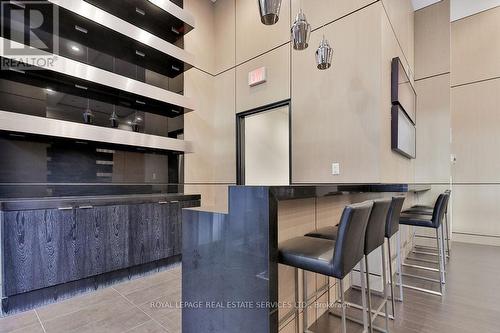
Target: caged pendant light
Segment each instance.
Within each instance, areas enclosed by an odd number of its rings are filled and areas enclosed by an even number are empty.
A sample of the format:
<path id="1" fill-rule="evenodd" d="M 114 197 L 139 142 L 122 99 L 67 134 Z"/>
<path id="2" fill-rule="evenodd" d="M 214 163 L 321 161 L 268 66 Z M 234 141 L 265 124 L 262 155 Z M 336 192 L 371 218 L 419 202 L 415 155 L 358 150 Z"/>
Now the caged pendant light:
<path id="1" fill-rule="evenodd" d="M 297 13 L 296 19 L 291 28 L 291 33 L 292 37 L 293 47 L 296 50 L 305 50 L 308 46 L 308 44 L 311 32 L 311 26 L 308 22 L 305 15 L 301 8 L 298 14 Z"/>
<path id="2" fill-rule="evenodd" d="M 279 16 L 281 4 L 281 0 L 258 0 L 259 4 L 260 14 L 261 18 L 261 22 L 266 25 L 273 25 L 277 23 L 279 19 Z"/>
<path id="3" fill-rule="evenodd" d="M 333 56 L 333 50 L 326 39 L 324 35 L 323 36 L 322 40 L 316 52 L 316 54 L 317 68 L 321 70 L 325 70 L 331 67 Z"/>

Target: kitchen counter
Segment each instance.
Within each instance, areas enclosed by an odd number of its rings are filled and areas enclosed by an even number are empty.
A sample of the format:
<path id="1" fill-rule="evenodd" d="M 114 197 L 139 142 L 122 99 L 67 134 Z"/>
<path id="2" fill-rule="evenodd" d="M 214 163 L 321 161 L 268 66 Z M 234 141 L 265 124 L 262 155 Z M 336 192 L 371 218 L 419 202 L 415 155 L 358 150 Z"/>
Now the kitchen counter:
<path id="1" fill-rule="evenodd" d="M 194 201 L 202 199 L 200 195 L 176 193 L 165 193 L 161 194 L 149 194 L 127 195 L 111 195 L 89 196 L 56 197 L 30 198 L 0 199 L 0 211 L 7 211 L 32 210 L 45 209 L 76 208 L 84 206 L 97 206 L 150 203 L 167 202 L 182 201 Z"/>

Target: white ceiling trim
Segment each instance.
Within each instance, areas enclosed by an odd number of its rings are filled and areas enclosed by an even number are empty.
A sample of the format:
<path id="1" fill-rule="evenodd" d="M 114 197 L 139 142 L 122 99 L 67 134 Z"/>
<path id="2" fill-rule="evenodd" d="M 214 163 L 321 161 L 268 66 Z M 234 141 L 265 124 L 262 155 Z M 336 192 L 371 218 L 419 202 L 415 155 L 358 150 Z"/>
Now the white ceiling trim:
<path id="1" fill-rule="evenodd" d="M 412 0 L 413 7 L 415 11 L 426 7 L 441 1 L 442 0 Z"/>
<path id="2" fill-rule="evenodd" d="M 451 0 L 451 20 L 452 22 L 459 19 L 490 9 L 495 7 L 500 6 L 500 0 Z"/>

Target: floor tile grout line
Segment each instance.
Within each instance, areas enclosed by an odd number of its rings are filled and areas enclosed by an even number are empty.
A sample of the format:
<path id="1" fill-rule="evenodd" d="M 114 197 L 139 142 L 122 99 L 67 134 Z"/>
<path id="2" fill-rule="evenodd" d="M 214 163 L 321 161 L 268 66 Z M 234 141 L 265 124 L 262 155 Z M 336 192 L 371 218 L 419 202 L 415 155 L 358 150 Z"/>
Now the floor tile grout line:
<path id="1" fill-rule="evenodd" d="M 129 332 L 146 324 L 150 322 L 151 321 L 152 321 L 151 319 L 149 320 L 139 324 L 124 331 L 123 333 L 125 333 Z"/>
<path id="2" fill-rule="evenodd" d="M 47 333 L 43 323 L 42 322 L 40 317 L 37 311 L 35 310 L 37 309 L 32 310 L 34 311 L 41 326 L 44 333 Z"/>
<path id="3" fill-rule="evenodd" d="M 142 312 L 154 322 L 161 326 L 163 328 L 168 332 L 170 332 L 170 330 L 161 323 L 152 317 L 142 309 L 131 301 L 124 295 L 122 294 L 113 287 L 110 287 L 114 290 L 127 301 L 136 308 Z"/>

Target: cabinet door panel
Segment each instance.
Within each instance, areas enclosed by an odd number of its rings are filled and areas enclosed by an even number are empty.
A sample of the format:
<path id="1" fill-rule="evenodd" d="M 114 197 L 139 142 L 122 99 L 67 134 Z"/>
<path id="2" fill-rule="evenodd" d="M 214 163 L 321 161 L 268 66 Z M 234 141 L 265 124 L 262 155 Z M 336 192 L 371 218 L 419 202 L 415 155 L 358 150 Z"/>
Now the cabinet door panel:
<path id="1" fill-rule="evenodd" d="M 73 230 L 73 237 L 66 237 L 65 231 L 74 229 L 74 211 L 51 210 L 45 210 L 6 212 L 4 216 L 4 268 L 4 283 L 7 296 L 55 285 L 63 282 L 70 278 L 78 278 L 79 270 L 77 265 L 69 269 L 73 262 L 77 262 L 79 245 L 79 234 L 77 230 Z"/>
<path id="2" fill-rule="evenodd" d="M 129 263 L 129 211 L 128 206 L 121 205 L 123 206 L 112 206 L 106 207 L 106 216 L 105 220 L 107 224 L 107 234 L 105 262 L 106 272 L 128 267 Z"/>
<path id="3" fill-rule="evenodd" d="M 151 243 L 149 240 L 149 230 L 150 220 L 153 214 L 154 206 L 153 204 L 138 204 L 129 206 L 129 265 L 137 265 L 151 261 L 152 254 Z"/>
<path id="4" fill-rule="evenodd" d="M 81 225 L 85 233 L 85 241 L 83 255 L 83 272 L 85 277 L 100 274 L 105 271 L 105 255 L 107 235 L 107 230 L 106 211 L 105 207 L 95 207 L 91 209 L 80 209 L 76 210 L 76 216 L 77 224 Z"/>
<path id="5" fill-rule="evenodd" d="M 173 202 L 169 204 L 169 211 L 168 224 L 170 232 L 169 235 L 169 243 L 172 247 L 172 255 L 177 255 L 181 254 L 182 246 L 182 235 L 181 222 L 180 222 L 182 214 L 181 213 L 181 204 L 178 202 Z"/>

